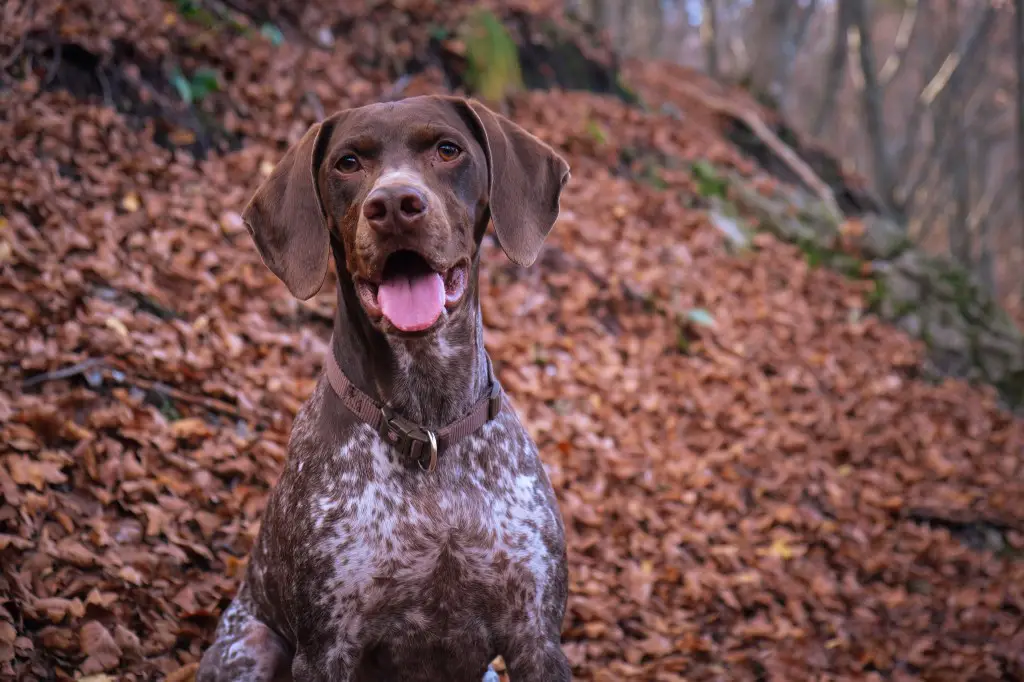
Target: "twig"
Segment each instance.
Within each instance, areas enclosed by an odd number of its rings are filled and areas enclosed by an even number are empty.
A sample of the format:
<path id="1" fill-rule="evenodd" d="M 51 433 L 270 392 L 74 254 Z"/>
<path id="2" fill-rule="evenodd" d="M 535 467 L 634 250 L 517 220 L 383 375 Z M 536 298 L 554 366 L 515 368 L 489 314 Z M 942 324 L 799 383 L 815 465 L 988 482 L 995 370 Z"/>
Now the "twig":
<path id="1" fill-rule="evenodd" d="M 125 378 L 123 383 L 129 383 L 140 388 L 153 391 L 182 402 L 199 405 L 211 410 L 240 418 L 245 416 L 240 409 L 223 401 L 205 396 L 195 396 L 163 383 L 139 378 Z"/>
<path id="2" fill-rule="evenodd" d="M 816 193 L 836 217 L 841 217 L 842 213 L 829 186 L 821 180 L 807 164 L 767 126 L 755 112 L 704 92 L 687 83 L 679 83 L 674 86 L 685 95 L 698 101 L 706 107 L 717 113 L 727 115 L 742 122 L 788 166 L 809 188 Z"/>
<path id="3" fill-rule="evenodd" d="M 946 511 L 923 507 L 912 507 L 903 511 L 901 515 L 906 520 L 918 523 L 929 523 L 949 527 L 989 526 L 1001 531 L 1013 530 L 1018 531 L 1024 530 L 1024 526 L 1017 522 L 999 519 L 981 514 L 966 512 Z"/>
<path id="4" fill-rule="evenodd" d="M 102 365 L 104 361 L 99 358 L 90 358 L 86 360 L 64 368 L 36 375 L 25 380 L 22 384 L 23 388 L 27 388 L 47 382 L 69 378 L 83 373 L 95 367 Z"/>
<path id="5" fill-rule="evenodd" d="M 114 369 L 110 365 L 119 363 L 102 358 L 91 358 L 73 365 L 34 376 L 22 382 L 22 388 L 29 388 L 46 382 L 70 378 L 87 372 L 92 369 L 97 368 L 102 372 L 103 378 L 117 383 L 130 385 L 141 389 L 155 392 L 181 402 L 201 406 L 210 410 L 238 418 L 252 416 L 269 421 L 269 416 L 257 408 L 245 411 L 224 401 L 206 396 L 197 396 L 160 382 L 142 378 L 128 376 L 127 372 L 120 368 Z"/>

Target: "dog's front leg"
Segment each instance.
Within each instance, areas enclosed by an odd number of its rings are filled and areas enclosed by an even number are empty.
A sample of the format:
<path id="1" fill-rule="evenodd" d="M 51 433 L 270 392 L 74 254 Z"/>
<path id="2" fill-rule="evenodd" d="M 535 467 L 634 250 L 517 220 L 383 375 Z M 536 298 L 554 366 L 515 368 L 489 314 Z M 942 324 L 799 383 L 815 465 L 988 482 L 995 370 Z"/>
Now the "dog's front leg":
<path id="1" fill-rule="evenodd" d="M 224 613 L 215 635 L 215 641 L 203 656 L 196 674 L 196 682 L 290 682 L 289 660 L 290 656 L 287 644 L 266 625 L 257 619 L 248 608 L 245 598 L 245 591 L 241 590 L 239 595 Z"/>
<path id="2" fill-rule="evenodd" d="M 571 666 L 559 643 L 546 640 L 521 641 L 511 649 L 508 659 L 509 678 L 515 682 L 570 682 L 572 678 Z"/>

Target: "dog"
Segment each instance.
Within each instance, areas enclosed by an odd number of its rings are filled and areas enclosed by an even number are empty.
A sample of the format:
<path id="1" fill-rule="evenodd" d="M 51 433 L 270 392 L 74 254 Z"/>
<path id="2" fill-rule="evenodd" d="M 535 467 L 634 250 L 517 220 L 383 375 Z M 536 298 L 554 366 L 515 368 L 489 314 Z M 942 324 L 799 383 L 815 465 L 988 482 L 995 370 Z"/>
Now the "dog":
<path id="1" fill-rule="evenodd" d="M 264 263 L 300 301 L 311 298 L 322 287 L 332 254 L 338 275 L 338 304 L 325 371 L 294 420 L 285 467 L 269 497 L 243 579 L 199 665 L 197 682 L 443 680 L 480 682 L 494 656 L 502 654 L 513 682 L 571 681 L 571 667 L 560 643 L 568 580 L 564 527 L 557 500 L 536 448 L 496 378 L 484 345 L 478 286 L 481 243 L 489 224 L 508 259 L 525 268 L 534 263 L 558 216 L 560 196 L 570 176 L 569 164 L 546 143 L 475 99 L 432 94 L 343 110 L 312 126 L 284 156 L 247 204 L 242 217 Z"/>

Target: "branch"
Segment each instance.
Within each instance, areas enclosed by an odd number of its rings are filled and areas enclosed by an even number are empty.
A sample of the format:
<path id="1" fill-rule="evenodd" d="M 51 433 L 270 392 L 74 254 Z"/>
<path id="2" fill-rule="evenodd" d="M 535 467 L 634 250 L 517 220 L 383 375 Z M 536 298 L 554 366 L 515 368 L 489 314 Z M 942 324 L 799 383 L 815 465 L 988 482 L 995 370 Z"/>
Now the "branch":
<path id="1" fill-rule="evenodd" d="M 238 418 L 255 417 L 269 421 L 269 416 L 260 408 L 242 409 L 221 400 L 207 396 L 191 394 L 163 383 L 142 378 L 129 376 L 123 369 L 113 367 L 121 363 L 103 358 L 90 358 L 82 362 L 60 369 L 42 373 L 31 377 L 22 382 L 22 387 L 27 388 L 51 381 L 66 379 L 93 371 L 97 372 L 103 379 L 152 391 L 181 402 L 202 406 L 210 410 Z M 86 377 L 91 385 L 98 385 L 99 378 Z"/>
<path id="2" fill-rule="evenodd" d="M 906 62 L 905 58 L 914 30 L 918 24 L 917 20 L 918 14 L 918 0 L 907 0 L 907 5 L 904 10 L 897 32 L 894 43 L 893 52 L 888 56 L 879 73 L 878 80 L 881 86 L 885 87 L 897 76 L 900 69 Z"/>
<path id="3" fill-rule="evenodd" d="M 29 388 L 43 383 L 70 378 L 88 372 L 89 370 L 102 365 L 103 361 L 98 358 L 90 358 L 86 360 L 60 369 L 42 373 L 33 376 L 23 381 L 22 384 L 23 388 Z"/>
<path id="4" fill-rule="evenodd" d="M 901 175 L 907 175 L 916 149 L 916 133 L 920 126 L 923 118 L 935 100 L 951 82 L 957 79 L 963 65 L 971 59 L 979 47 L 984 43 L 998 10 L 992 3 L 985 3 L 985 7 L 972 27 L 962 35 L 960 40 L 954 49 L 943 61 L 938 70 L 922 90 L 918 97 L 913 110 L 908 120 L 907 131 L 907 141 L 897 165 Z M 906 192 L 900 188 L 895 194 L 906 196 Z"/>
<path id="5" fill-rule="evenodd" d="M 672 86 L 684 96 L 696 100 L 713 112 L 731 117 L 742 122 L 792 170 L 803 183 L 813 191 L 837 218 L 843 215 L 838 206 L 831 188 L 788 146 L 773 132 L 755 112 L 732 102 L 712 95 L 688 83 L 680 82 Z"/>

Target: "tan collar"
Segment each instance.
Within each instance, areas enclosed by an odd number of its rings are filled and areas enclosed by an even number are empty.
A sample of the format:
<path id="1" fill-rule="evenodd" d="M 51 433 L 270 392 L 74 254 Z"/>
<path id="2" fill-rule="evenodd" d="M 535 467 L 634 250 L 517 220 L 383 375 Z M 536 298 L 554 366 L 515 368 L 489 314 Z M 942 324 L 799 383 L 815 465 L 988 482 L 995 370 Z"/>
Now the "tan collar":
<path id="1" fill-rule="evenodd" d="M 430 472 L 436 470 L 438 455 L 461 439 L 471 434 L 498 415 L 506 402 L 502 389 L 493 374 L 489 358 L 487 362 L 490 388 L 487 396 L 475 404 L 465 416 L 437 431 L 431 431 L 397 414 L 387 405 L 381 406 L 351 383 L 343 372 L 334 354 L 332 344 L 326 358 L 325 367 L 328 381 L 343 403 L 355 416 L 373 428 L 382 438 L 403 455 L 414 458 L 423 470 Z"/>

